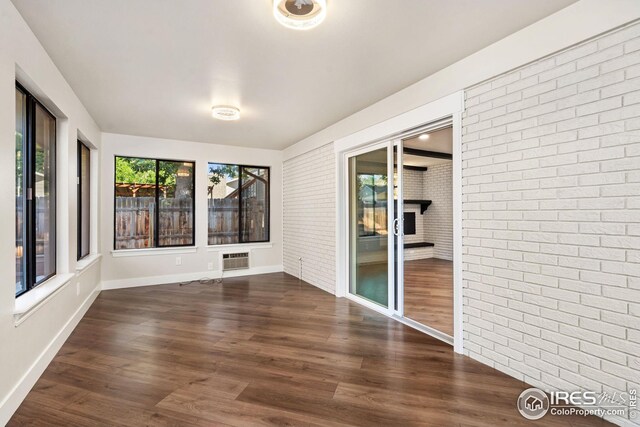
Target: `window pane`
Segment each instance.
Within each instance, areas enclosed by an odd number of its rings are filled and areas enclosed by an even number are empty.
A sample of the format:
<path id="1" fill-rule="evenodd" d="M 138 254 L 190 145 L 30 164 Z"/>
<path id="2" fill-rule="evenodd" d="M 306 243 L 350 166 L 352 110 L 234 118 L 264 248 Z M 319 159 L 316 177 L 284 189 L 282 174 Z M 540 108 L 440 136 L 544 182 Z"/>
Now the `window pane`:
<path id="1" fill-rule="evenodd" d="M 16 89 L 16 181 L 15 186 L 16 208 L 16 295 L 21 293 L 27 290 L 25 274 L 26 270 L 25 265 L 25 212 L 24 187 L 25 183 L 24 166 L 25 150 L 24 141 L 26 126 L 26 95 L 20 91 Z"/>
<path id="2" fill-rule="evenodd" d="M 156 173 L 156 160 L 122 157 L 116 157 L 115 162 L 115 241 L 114 249 L 133 249 L 154 247 L 154 232 Z"/>
<path id="3" fill-rule="evenodd" d="M 234 165 L 208 163 L 208 245 L 214 245 L 239 243 L 239 216 L 238 181 L 239 166 Z"/>
<path id="4" fill-rule="evenodd" d="M 80 142 L 79 147 L 79 198 L 80 213 L 79 211 L 79 230 L 80 234 L 78 243 L 79 247 L 79 258 L 87 256 L 90 251 L 90 149 Z"/>
<path id="5" fill-rule="evenodd" d="M 387 223 L 387 188 L 386 175 L 363 173 L 358 173 L 356 181 L 357 188 L 356 189 L 358 200 L 357 210 L 359 237 L 386 235 Z"/>
<path id="6" fill-rule="evenodd" d="M 242 201 L 241 236 L 242 242 L 257 242 L 269 240 L 268 229 L 268 213 L 269 169 L 265 168 L 247 167 L 242 167 L 242 188 L 241 193 Z"/>
<path id="7" fill-rule="evenodd" d="M 159 174 L 158 172 L 159 185 L 159 246 L 182 246 L 194 244 L 193 226 L 194 222 L 194 163 L 190 162 L 170 161 L 158 161 Z"/>
<path id="8" fill-rule="evenodd" d="M 35 234 L 36 244 L 35 248 L 36 262 L 36 284 L 55 274 L 55 247 L 56 243 L 55 234 L 56 215 L 55 200 L 55 119 L 44 109 L 36 103 L 35 110 L 35 181 L 34 198 L 36 206 L 35 227 Z"/>

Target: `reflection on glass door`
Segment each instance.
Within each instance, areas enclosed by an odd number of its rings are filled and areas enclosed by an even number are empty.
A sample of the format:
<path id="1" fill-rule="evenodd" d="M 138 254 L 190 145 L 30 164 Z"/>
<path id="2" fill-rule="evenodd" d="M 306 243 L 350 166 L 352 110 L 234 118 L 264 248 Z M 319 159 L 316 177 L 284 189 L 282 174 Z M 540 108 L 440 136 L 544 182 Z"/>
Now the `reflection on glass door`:
<path id="1" fill-rule="evenodd" d="M 349 158 L 348 164 L 349 178 L 349 222 L 350 244 L 349 257 L 350 279 L 349 292 L 386 308 L 389 304 L 389 275 L 388 250 L 389 228 L 388 213 L 389 209 L 388 198 L 390 181 L 388 174 L 388 148 L 385 147 Z"/>
<path id="2" fill-rule="evenodd" d="M 403 276 L 402 285 L 402 316 L 450 339 L 454 334 L 454 326 L 453 245 L 453 127 L 445 127 L 403 139 L 402 174 L 404 205 L 402 210 L 404 237 L 404 262 L 399 262 Z"/>

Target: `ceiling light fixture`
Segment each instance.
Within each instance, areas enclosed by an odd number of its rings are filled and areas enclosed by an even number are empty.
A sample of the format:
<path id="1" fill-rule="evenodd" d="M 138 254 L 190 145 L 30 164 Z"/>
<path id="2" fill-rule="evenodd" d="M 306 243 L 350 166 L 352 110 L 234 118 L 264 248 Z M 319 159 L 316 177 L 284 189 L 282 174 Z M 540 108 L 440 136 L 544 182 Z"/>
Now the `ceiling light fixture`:
<path id="1" fill-rule="evenodd" d="M 317 26 L 326 18 L 326 0 L 273 0 L 273 12 L 277 21 L 286 27 L 298 30 L 307 30 Z"/>
<path id="2" fill-rule="evenodd" d="M 425 133 L 426 134 L 421 134 L 419 137 L 419 139 L 425 141 L 423 140 L 427 140 L 429 139 L 429 135 Z"/>
<path id="3" fill-rule="evenodd" d="M 237 107 L 231 106 L 213 106 L 212 109 L 212 116 L 217 119 L 227 121 L 231 121 L 240 119 L 240 111 Z"/>

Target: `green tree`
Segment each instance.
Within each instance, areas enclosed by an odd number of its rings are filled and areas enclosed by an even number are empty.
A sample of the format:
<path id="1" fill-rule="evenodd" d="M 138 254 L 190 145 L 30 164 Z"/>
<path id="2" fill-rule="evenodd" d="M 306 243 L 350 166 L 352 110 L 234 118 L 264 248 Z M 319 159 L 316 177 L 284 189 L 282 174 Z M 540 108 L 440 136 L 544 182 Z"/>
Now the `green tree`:
<path id="1" fill-rule="evenodd" d="M 137 184 L 155 184 L 156 179 L 155 160 L 147 159 L 134 158 L 116 157 L 116 183 Z"/>

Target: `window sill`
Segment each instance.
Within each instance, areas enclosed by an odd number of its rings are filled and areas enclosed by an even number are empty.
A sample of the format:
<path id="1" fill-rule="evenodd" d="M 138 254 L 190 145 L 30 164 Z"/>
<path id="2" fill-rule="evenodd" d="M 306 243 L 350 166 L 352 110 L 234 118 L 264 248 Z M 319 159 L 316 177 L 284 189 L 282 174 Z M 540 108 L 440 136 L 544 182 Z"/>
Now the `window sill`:
<path id="1" fill-rule="evenodd" d="M 59 274 L 46 281 L 24 294 L 15 299 L 14 319 L 16 327 L 25 320 L 28 316 L 34 312 L 70 282 L 75 274 L 68 273 L 66 274 Z"/>
<path id="2" fill-rule="evenodd" d="M 159 248 L 131 249 L 113 250 L 111 251 L 112 257 L 123 257 L 144 256 L 163 255 L 178 254 L 197 253 L 197 247 L 193 246 L 187 247 L 181 247 Z"/>
<path id="3" fill-rule="evenodd" d="M 86 269 L 95 264 L 101 258 L 101 254 L 90 254 L 85 257 L 77 261 L 76 270 L 76 272 L 81 272 Z"/>
<path id="4" fill-rule="evenodd" d="M 236 250 L 268 249 L 273 247 L 273 244 L 270 242 L 266 242 L 262 243 L 249 243 L 235 244 L 215 245 L 211 245 L 207 246 L 207 251 L 210 252 L 231 251 Z"/>

